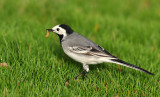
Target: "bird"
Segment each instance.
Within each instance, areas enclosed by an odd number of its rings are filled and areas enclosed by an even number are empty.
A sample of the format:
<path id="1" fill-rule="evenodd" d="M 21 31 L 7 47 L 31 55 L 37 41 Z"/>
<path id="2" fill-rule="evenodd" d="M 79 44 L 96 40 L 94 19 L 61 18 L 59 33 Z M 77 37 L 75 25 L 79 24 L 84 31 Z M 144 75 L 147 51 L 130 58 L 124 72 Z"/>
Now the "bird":
<path id="1" fill-rule="evenodd" d="M 50 29 L 45 29 L 49 32 L 53 32 L 56 33 L 59 37 L 61 46 L 65 54 L 66 54 L 73 59 L 78 62 L 82 64 L 83 68 L 82 72 L 81 72 L 73 79 L 77 79 L 79 75 L 81 75 L 84 71 L 85 73 L 83 79 L 84 80 L 89 72 L 89 65 L 91 65 L 103 63 L 112 63 L 117 64 L 131 68 L 148 74 L 150 75 L 154 75 L 154 74 L 148 71 L 137 66 L 121 60 L 118 58 L 114 56 L 102 47 L 92 41 L 84 36 L 75 32 L 74 31 L 71 27 L 65 24 L 59 24 Z"/>

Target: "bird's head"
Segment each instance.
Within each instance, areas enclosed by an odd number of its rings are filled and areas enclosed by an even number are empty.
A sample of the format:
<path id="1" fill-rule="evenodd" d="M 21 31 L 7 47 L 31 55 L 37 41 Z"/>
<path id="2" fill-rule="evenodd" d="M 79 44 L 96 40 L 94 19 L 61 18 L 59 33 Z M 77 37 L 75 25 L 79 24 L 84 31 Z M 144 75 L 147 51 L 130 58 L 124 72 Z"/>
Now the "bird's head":
<path id="1" fill-rule="evenodd" d="M 64 24 L 62 24 L 54 26 L 52 29 L 45 29 L 50 32 L 55 32 L 60 38 L 60 40 L 64 39 L 66 36 L 71 34 L 72 32 L 73 34 L 73 31 L 69 26 Z"/>

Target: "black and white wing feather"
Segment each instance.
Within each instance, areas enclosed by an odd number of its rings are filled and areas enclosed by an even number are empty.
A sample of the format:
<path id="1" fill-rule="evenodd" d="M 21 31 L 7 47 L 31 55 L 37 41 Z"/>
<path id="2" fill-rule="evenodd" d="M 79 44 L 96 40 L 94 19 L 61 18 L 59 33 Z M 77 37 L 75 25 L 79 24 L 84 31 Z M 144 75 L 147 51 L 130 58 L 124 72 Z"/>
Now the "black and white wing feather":
<path id="1" fill-rule="evenodd" d="M 91 56 L 104 57 L 110 57 L 111 59 L 114 58 L 114 59 L 117 58 L 113 56 L 108 52 L 101 48 L 100 49 L 100 45 L 98 49 L 91 46 L 71 46 L 73 47 L 69 47 L 69 50 L 72 52 L 82 54 Z"/>

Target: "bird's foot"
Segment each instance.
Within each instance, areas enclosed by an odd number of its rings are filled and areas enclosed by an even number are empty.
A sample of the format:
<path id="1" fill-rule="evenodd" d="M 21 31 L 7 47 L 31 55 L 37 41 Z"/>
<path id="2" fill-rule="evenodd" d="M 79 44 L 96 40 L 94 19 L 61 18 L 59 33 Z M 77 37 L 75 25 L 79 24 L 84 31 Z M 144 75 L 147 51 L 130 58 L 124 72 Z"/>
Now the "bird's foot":
<path id="1" fill-rule="evenodd" d="M 81 72 L 75 77 L 74 76 L 75 81 L 85 70 L 81 70 L 83 71 Z"/>
<path id="2" fill-rule="evenodd" d="M 83 82 L 84 80 L 87 76 L 89 72 L 86 72 L 83 78 Z"/>

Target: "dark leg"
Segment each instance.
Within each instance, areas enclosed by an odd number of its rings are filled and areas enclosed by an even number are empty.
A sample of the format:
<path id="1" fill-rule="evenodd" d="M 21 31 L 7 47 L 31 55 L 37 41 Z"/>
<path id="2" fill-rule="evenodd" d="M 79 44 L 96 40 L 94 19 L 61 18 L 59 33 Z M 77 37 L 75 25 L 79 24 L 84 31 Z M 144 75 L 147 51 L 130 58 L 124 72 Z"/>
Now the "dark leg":
<path id="1" fill-rule="evenodd" d="M 86 70 L 82 70 L 82 72 L 81 72 L 75 77 L 72 79 L 76 79 Z M 69 82 L 70 79 L 69 79 L 65 82 Z"/>
<path id="2" fill-rule="evenodd" d="M 87 76 L 88 73 L 90 73 L 86 71 L 86 72 L 84 76 L 83 81 Z"/>
<path id="3" fill-rule="evenodd" d="M 75 79 L 79 78 L 77 77 L 79 76 L 86 70 L 82 70 L 82 72 L 81 72 L 75 77 L 73 78 Z"/>

